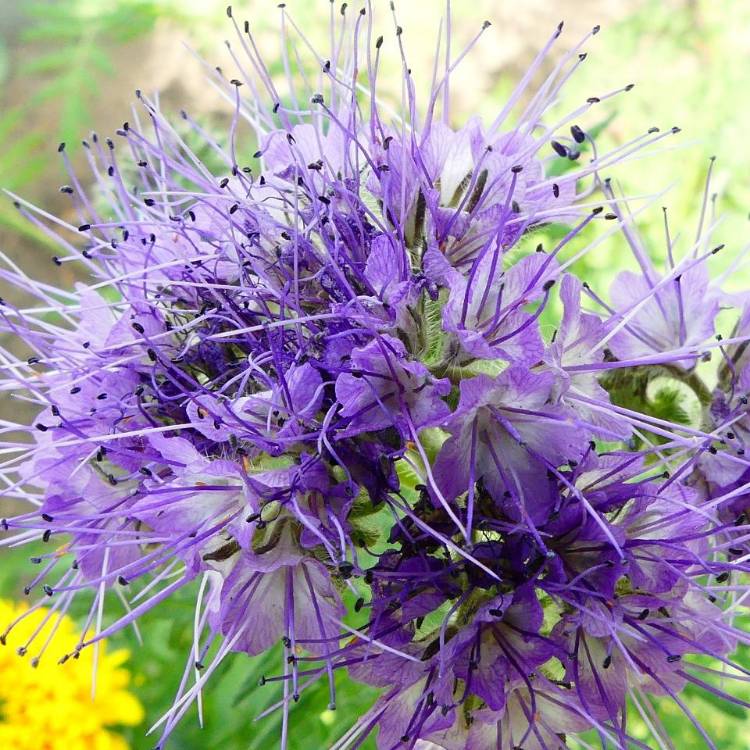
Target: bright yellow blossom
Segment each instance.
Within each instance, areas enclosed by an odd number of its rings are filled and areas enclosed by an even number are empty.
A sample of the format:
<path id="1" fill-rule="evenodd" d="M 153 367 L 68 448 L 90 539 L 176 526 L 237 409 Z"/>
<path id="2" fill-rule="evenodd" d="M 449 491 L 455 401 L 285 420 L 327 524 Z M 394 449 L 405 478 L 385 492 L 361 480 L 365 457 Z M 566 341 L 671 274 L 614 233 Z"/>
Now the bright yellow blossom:
<path id="1" fill-rule="evenodd" d="M 48 614 L 48 610 L 40 609 L 31 613 L 10 632 L 5 648 L 0 646 L 0 749 L 5 750 L 127 750 L 127 742 L 108 728 L 117 725 L 137 725 L 142 721 L 144 713 L 141 704 L 127 689 L 130 679 L 130 672 L 123 667 L 130 654 L 124 649 L 107 654 L 105 642 L 100 645 L 96 694 L 92 700 L 93 648 L 84 650 L 78 659 L 71 659 L 61 666 L 57 659 L 74 649 L 80 638 L 74 622 L 66 615 L 60 620 L 57 630 L 35 667 L 32 661 L 47 640 L 58 620 L 57 612 L 53 614 L 34 639 L 27 655 L 20 657 L 16 650 L 26 643 Z M 0 600 L 0 624 L 4 626 L 28 608 L 11 602 Z"/>

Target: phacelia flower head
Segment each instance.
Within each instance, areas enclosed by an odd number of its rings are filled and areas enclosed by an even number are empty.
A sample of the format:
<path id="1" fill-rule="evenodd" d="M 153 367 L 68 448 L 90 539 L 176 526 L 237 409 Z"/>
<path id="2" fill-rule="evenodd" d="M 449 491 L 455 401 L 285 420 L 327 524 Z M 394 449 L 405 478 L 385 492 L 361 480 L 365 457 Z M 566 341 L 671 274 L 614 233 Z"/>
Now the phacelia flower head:
<path id="1" fill-rule="evenodd" d="M 88 192 L 74 174 L 64 188 L 79 219 L 74 226 L 16 198 L 21 213 L 58 239 L 57 264 L 75 264 L 83 281 L 70 291 L 35 282 L 12 264 L 0 274 L 33 302 L 0 307 L 3 328 L 27 349 L 22 359 L 2 351 L 3 388 L 35 406 L 32 425 L 4 422 L 2 482 L 20 511 L 1 522 L 13 542 L 40 540 L 50 546 L 26 590 L 65 611 L 83 591 L 93 592 L 87 627 L 69 655 L 77 655 L 196 582 L 195 640 L 174 705 L 158 723 L 161 747 L 230 651 L 253 656 L 276 648 L 279 669 L 262 680 L 283 712 L 281 747 L 287 747 L 291 706 L 316 679 L 327 680 L 335 709 L 337 669 L 382 690 L 382 697 L 335 747 L 357 747 L 374 731 L 380 749 L 560 750 L 579 732 L 592 729 L 606 747 L 647 747 L 631 733 L 630 713 L 640 713 L 662 746 L 664 731 L 650 712 L 650 695 L 668 696 L 697 724 L 680 694 L 690 684 L 735 702 L 702 657 L 718 658 L 730 676 L 743 674 L 730 655 L 747 637 L 731 620 L 742 599 L 747 535 L 747 308 L 729 339 L 716 341 L 718 307 L 733 306 L 708 274 L 707 230 L 679 261 L 668 238 L 668 270 L 659 273 L 602 173 L 629 154 L 674 132 L 654 129 L 603 155 L 585 130 L 588 111 L 610 94 L 592 96 L 569 116 L 553 121 L 549 111 L 561 87 L 585 58 L 581 43 L 562 56 L 536 90 L 529 89 L 563 28 L 557 27 L 519 86 L 489 124 L 448 111 L 450 76 L 469 48 L 437 66 L 425 107 L 419 107 L 401 28 L 378 37 L 369 5 L 352 16 L 345 6 L 333 25 L 328 56 L 313 54 L 315 85 L 282 54 L 286 80 L 273 79 L 247 25 L 228 12 L 239 42 L 231 46 L 239 77 L 212 77 L 234 107 L 229 136 L 217 142 L 188 116 L 176 127 L 145 94 L 114 140 L 93 137 L 83 143 L 95 180 Z M 599 245 L 586 232 L 604 220 L 627 237 L 643 273 L 617 277 L 609 301 L 571 274 L 570 243 L 583 238 L 577 258 Z M 382 103 L 377 79 L 385 50 L 403 60 L 403 103 L 395 111 Z M 529 253 L 528 235 L 551 223 L 566 226 L 562 240 Z M 202 138 L 223 160 L 219 171 L 202 162 L 188 144 Z M 668 398 L 675 389 L 698 403 L 696 420 Z M 302 50 L 307 40 L 282 6 L 285 51 L 290 28 Z M 720 373 L 713 393 L 701 369 L 712 353 Z M 124 615 L 104 610 L 111 589 L 126 603 Z M 258 150 L 253 154 L 241 136 L 249 125 Z"/>

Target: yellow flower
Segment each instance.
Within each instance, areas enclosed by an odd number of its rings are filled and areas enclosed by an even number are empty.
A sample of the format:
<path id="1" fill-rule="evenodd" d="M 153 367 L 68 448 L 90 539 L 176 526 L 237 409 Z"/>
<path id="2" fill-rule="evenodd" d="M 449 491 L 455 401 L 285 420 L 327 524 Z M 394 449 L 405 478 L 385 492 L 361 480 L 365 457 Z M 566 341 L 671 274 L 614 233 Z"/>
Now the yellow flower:
<path id="1" fill-rule="evenodd" d="M 127 690 L 131 675 L 124 665 L 130 655 L 125 649 L 107 653 L 105 643 L 100 643 L 95 696 L 92 700 L 94 648 L 83 650 L 79 659 L 71 659 L 62 665 L 57 662 L 61 656 L 72 651 L 80 639 L 74 621 L 42 608 L 28 614 L 9 634 L 5 648 L 0 647 L 0 749 L 5 750 L 127 750 L 127 742 L 108 728 L 114 725 L 137 725 L 142 721 L 144 712 L 140 702 Z M 0 625 L 4 625 L 28 610 L 28 606 L 0 600 Z M 25 657 L 21 658 L 17 653 L 40 627 Z M 57 629 L 36 665 L 35 659 L 56 625 Z"/>

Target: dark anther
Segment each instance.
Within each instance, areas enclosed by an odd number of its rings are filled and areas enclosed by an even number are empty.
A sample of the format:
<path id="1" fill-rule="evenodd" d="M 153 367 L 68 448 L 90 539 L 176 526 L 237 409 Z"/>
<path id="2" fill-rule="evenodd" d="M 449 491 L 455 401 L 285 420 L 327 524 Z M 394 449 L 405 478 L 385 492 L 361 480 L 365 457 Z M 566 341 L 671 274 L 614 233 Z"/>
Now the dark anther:
<path id="1" fill-rule="evenodd" d="M 511 172 L 515 174 L 517 174 L 523 171 L 523 165 L 518 164 L 511 167 Z"/>
<path id="2" fill-rule="evenodd" d="M 49 428 L 45 425 L 42 423 L 36 423 L 36 426 L 35 424 L 36 429 L 42 432 L 46 432 Z"/>
<path id="3" fill-rule="evenodd" d="M 380 49 L 384 41 L 384 37 L 383 36 L 379 36 L 376 40 L 375 45 L 376 49 Z"/>
<path id="4" fill-rule="evenodd" d="M 46 543 L 47 542 L 48 542 L 51 537 L 52 530 L 48 529 L 46 530 L 45 530 L 42 536 L 42 541 Z"/>
<path id="5" fill-rule="evenodd" d="M 83 224 L 78 227 L 78 231 L 80 232 L 84 232 L 88 231 L 91 227 L 91 225 L 89 224 Z"/>
<path id="6" fill-rule="evenodd" d="M 348 561 L 341 561 L 338 566 L 338 571 L 341 576 L 346 579 L 350 578 L 353 572 L 354 567 L 352 563 Z"/>
<path id="7" fill-rule="evenodd" d="M 678 655 L 668 655 L 666 659 L 668 663 L 675 663 L 680 661 L 682 656 Z"/>
<path id="8" fill-rule="evenodd" d="M 560 157 L 564 157 L 568 156 L 568 149 L 562 144 L 555 140 L 551 140 L 550 144 L 553 149 Z"/>
<path id="9" fill-rule="evenodd" d="M 154 206 L 156 201 L 154 199 L 150 198 L 145 198 L 144 200 L 144 204 L 149 207 L 150 207 Z"/>
<path id="10" fill-rule="evenodd" d="M 553 194 L 555 198 L 559 197 L 560 193 L 559 185 L 557 183 L 553 183 L 552 188 Z"/>
<path id="11" fill-rule="evenodd" d="M 49 523 L 53 521 L 54 520 L 52 516 L 50 514 L 46 513 L 42 513 L 41 516 L 44 521 Z"/>
<path id="12" fill-rule="evenodd" d="M 611 665 L 612 659 L 611 655 L 607 655 L 604 660 L 602 664 L 602 665 L 605 670 L 609 668 Z"/>
<path id="13" fill-rule="evenodd" d="M 585 139 L 585 134 L 583 130 L 577 125 L 573 125 L 570 129 L 572 136 L 577 143 L 583 143 Z"/>

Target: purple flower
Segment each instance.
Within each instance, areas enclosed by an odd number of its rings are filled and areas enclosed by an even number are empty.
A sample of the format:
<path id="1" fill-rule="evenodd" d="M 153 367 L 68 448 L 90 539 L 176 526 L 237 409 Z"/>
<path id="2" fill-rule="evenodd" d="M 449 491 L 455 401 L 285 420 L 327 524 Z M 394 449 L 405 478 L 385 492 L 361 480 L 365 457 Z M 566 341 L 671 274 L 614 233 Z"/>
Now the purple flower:
<path id="1" fill-rule="evenodd" d="M 440 489 L 447 498 L 454 499 L 465 493 L 474 494 L 474 485 L 479 482 L 495 502 L 515 519 L 535 523 L 545 518 L 550 511 L 557 489 L 553 471 L 563 464 L 580 459 L 588 444 L 586 435 L 566 411 L 552 400 L 556 377 L 550 372 L 535 373 L 519 365 L 510 368 L 495 378 L 483 375 L 460 381 L 461 397 L 447 428 L 451 435 L 438 454 L 435 464 L 435 473 Z"/>
<path id="2" fill-rule="evenodd" d="M 442 399 L 451 390 L 448 380 L 435 380 L 420 362 L 409 361 L 404 345 L 397 339 L 383 335 L 365 346 L 354 350 L 351 355 L 349 371 L 341 373 L 336 381 L 336 396 L 341 406 L 340 416 L 348 420 L 345 434 L 377 431 L 396 426 L 407 439 L 415 439 L 418 429 L 441 424 L 450 415 L 450 411 Z"/>
<path id="3" fill-rule="evenodd" d="M 620 272 L 610 290 L 614 310 L 618 313 L 612 318 L 613 332 L 609 346 L 618 358 L 630 361 L 651 356 L 661 356 L 701 346 L 714 336 L 714 321 L 719 310 L 718 292 L 711 285 L 706 264 L 688 258 L 664 276 L 659 276 L 649 262 L 644 262 L 643 274 L 639 275 L 629 271 Z M 677 357 L 676 363 L 687 369 L 695 365 L 696 357 Z"/>
<path id="4" fill-rule="evenodd" d="M 547 354 L 546 361 L 560 372 L 564 385 L 560 397 L 562 402 L 575 411 L 580 419 L 589 425 L 593 432 L 608 438 L 622 439 L 631 436 L 631 426 L 623 417 L 606 408 L 610 400 L 608 394 L 598 381 L 595 363 L 603 361 L 603 353 L 596 346 L 606 333 L 605 325 L 598 316 L 582 311 L 580 299 L 582 284 L 575 276 L 566 275 L 560 286 L 560 295 L 563 305 L 563 315 Z M 599 409 L 592 406 L 591 401 L 599 402 Z M 577 400 L 576 396 L 584 396 L 588 401 Z"/>
<path id="5" fill-rule="evenodd" d="M 548 294 L 553 282 L 556 266 L 550 258 L 541 254 L 529 255 L 504 272 L 502 252 L 496 247 L 488 247 L 486 252 L 476 260 L 467 278 L 455 273 L 450 277 L 450 295 L 443 312 L 445 330 L 455 334 L 467 356 L 488 359 L 502 359 L 529 364 L 537 362 L 542 357 L 544 346 L 536 321 L 544 303 L 535 314 L 524 311 L 529 304 Z"/>

